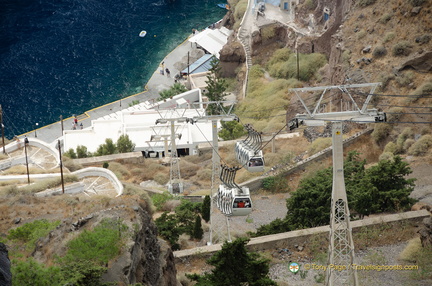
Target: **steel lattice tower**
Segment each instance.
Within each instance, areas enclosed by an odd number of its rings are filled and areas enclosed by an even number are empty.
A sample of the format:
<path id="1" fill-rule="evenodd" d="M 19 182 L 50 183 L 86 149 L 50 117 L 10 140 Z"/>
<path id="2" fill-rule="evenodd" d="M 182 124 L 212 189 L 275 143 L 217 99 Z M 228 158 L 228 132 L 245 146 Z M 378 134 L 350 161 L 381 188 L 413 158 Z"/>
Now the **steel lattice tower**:
<path id="1" fill-rule="evenodd" d="M 367 109 L 376 87 L 381 83 L 367 83 L 365 84 L 360 84 L 303 88 L 291 89 L 296 95 L 300 102 L 306 110 L 306 114 L 297 114 L 295 118 L 290 122 L 289 126 L 297 126 L 299 122 L 313 126 L 323 126 L 326 121 L 332 123 L 333 165 L 333 179 L 331 203 L 330 224 L 330 236 L 329 253 L 326 277 L 326 285 L 358 285 L 358 280 L 356 270 L 351 267 L 354 262 L 354 244 L 352 236 L 352 231 L 350 223 L 350 217 L 344 179 L 343 156 L 343 136 L 342 123 L 347 122 L 368 123 L 385 121 L 385 114 L 374 109 Z M 359 93 L 359 98 L 365 97 L 361 108 L 357 103 L 350 90 L 357 88 L 370 88 L 369 93 Z M 332 100 L 333 94 L 340 94 L 340 110 L 335 112 L 333 110 Z M 298 93 L 312 92 L 312 97 L 302 98 Z M 333 93 L 327 103 L 324 96 L 327 92 Z M 312 104 L 306 104 L 311 98 L 315 102 Z M 347 110 L 343 110 L 343 102 L 345 106 Z M 334 265 L 339 269 L 329 266 Z M 341 99 L 345 96 L 345 102 Z M 320 96 L 317 92 L 322 92 Z"/>

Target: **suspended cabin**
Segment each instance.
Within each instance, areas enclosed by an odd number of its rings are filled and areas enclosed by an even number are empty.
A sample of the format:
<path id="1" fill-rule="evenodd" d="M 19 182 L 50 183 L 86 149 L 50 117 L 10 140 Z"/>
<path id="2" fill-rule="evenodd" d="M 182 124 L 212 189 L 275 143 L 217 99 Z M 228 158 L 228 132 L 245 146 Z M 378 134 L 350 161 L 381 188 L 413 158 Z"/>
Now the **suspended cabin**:
<path id="1" fill-rule="evenodd" d="M 252 201 L 250 195 L 249 188 L 245 187 L 240 188 L 230 188 L 224 185 L 220 185 L 218 191 L 216 203 L 218 208 L 221 212 L 227 216 L 245 216 L 249 215 L 252 211 Z"/>
<path id="2" fill-rule="evenodd" d="M 259 150 L 255 151 L 246 145 L 242 142 L 237 142 L 235 148 L 236 157 L 239 163 L 250 172 L 263 172 L 264 170 L 264 159 L 262 150 Z"/>

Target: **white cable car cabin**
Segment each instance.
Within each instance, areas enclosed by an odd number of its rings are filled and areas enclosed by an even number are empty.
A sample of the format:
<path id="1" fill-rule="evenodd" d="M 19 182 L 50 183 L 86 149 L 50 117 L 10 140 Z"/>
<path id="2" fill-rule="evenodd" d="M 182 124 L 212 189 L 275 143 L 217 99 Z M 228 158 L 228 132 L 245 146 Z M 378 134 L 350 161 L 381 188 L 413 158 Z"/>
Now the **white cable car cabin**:
<path id="1" fill-rule="evenodd" d="M 242 142 L 237 142 L 235 148 L 236 157 L 239 163 L 250 172 L 263 172 L 264 170 L 264 159 L 263 155 L 262 150 L 255 151 L 250 148 L 247 146 Z"/>
<path id="2" fill-rule="evenodd" d="M 250 214 L 252 210 L 252 201 L 250 195 L 249 188 L 243 186 L 241 189 L 235 188 L 230 188 L 224 185 L 220 185 L 218 190 L 217 199 L 216 201 L 218 209 L 224 214 L 228 216 L 246 216 Z"/>

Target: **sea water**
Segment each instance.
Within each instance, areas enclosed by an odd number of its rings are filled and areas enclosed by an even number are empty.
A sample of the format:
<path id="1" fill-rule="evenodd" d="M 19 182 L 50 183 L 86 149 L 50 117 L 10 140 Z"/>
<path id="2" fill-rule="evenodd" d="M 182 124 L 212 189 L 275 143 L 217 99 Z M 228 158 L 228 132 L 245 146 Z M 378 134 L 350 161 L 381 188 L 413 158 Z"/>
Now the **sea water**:
<path id="1" fill-rule="evenodd" d="M 221 0 L 29 0 L 0 0 L 0 102 L 3 112 L 3 121 L 6 136 L 10 138 L 36 128 L 36 122 L 39 127 L 58 121 L 61 115 L 65 118 L 142 91 L 153 73 L 166 55 L 189 36 L 193 29 L 202 29 L 219 20 L 225 15 L 226 11 L 216 6 Z M 144 29 L 148 34 L 143 38 L 138 35 Z"/>

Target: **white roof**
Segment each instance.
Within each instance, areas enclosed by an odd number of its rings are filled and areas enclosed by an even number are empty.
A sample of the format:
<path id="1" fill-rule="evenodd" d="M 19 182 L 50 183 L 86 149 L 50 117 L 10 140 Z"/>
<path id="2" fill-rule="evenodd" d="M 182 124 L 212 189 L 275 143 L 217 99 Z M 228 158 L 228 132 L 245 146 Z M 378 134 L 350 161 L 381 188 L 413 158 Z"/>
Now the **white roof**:
<path id="1" fill-rule="evenodd" d="M 127 134 L 132 142 L 136 144 L 135 151 L 163 151 L 165 145 L 164 139 L 170 144 L 171 131 L 171 120 L 164 123 L 155 124 L 157 119 L 191 118 L 205 114 L 205 111 L 202 106 L 188 106 L 195 102 L 202 102 L 200 89 L 195 89 L 176 96 L 171 100 L 164 101 L 153 104 L 145 103 L 136 106 L 136 108 L 128 108 L 120 112 L 114 113 L 92 121 L 91 127 L 86 128 L 82 130 L 64 130 L 64 144 L 65 150 L 74 149 L 79 145 L 86 146 L 88 151 L 95 152 L 100 145 L 105 143 L 106 138 L 111 138 L 115 143 L 122 134 Z M 176 120 L 174 123 L 174 134 L 182 136 L 177 136 L 176 143 L 178 149 L 185 148 L 192 148 L 200 143 L 212 141 L 212 125 L 211 121 L 205 122 L 201 122 L 193 124 Z"/>
<path id="2" fill-rule="evenodd" d="M 233 31 L 229 30 L 224 27 L 219 28 L 221 29 L 210 29 L 208 28 L 196 35 L 195 35 L 188 40 L 191 42 L 196 43 L 212 54 L 219 58 L 219 52 L 227 42 L 229 36 Z"/>

